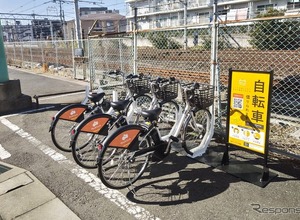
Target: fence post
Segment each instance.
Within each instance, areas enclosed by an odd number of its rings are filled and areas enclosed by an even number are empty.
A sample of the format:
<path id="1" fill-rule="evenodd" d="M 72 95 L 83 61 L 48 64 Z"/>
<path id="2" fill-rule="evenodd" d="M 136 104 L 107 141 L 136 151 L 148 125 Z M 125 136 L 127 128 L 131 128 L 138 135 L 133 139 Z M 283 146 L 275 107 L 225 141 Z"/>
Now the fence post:
<path id="1" fill-rule="evenodd" d="M 30 41 L 30 52 L 31 64 L 31 68 L 32 70 L 33 61 L 32 48 L 32 41 Z"/>
<path id="2" fill-rule="evenodd" d="M 72 47 L 72 55 L 73 69 L 73 78 L 75 79 L 76 78 L 76 74 L 75 61 L 74 56 L 75 58 L 74 44 L 74 38 L 72 41 L 72 45 L 71 43 Z"/>
<path id="3" fill-rule="evenodd" d="M 14 61 L 13 62 L 16 67 L 16 46 L 14 41 L 13 43 L 13 47 Z"/>
<path id="4" fill-rule="evenodd" d="M 218 33 L 217 14 L 217 0 L 214 0 L 213 11 L 212 30 L 211 52 L 211 69 L 210 84 L 214 86 L 215 89 L 218 85 L 216 85 L 216 81 L 217 65 L 217 51 L 218 41 L 217 37 L 218 37 L 217 31 Z M 211 108 L 210 106 L 210 110 L 212 114 L 212 127 L 214 127 L 215 117 L 215 106 L 214 104 Z"/>
<path id="5" fill-rule="evenodd" d="M 137 74 L 137 8 L 134 8 L 134 22 L 133 29 L 134 27 L 133 34 L 133 63 L 134 61 L 133 66 L 133 70 L 134 74 Z"/>
<path id="6" fill-rule="evenodd" d="M 56 59 L 56 67 L 58 73 L 58 45 L 57 40 L 55 40 L 53 46 L 54 44 L 55 49 Z"/>
<path id="7" fill-rule="evenodd" d="M 21 41 L 20 45 L 21 43 L 21 55 L 22 61 L 21 66 L 23 69 L 24 65 L 24 61 L 23 48 L 23 44 Z"/>
<path id="8" fill-rule="evenodd" d="M 107 45 L 108 45 L 108 41 L 106 37 L 103 41 L 104 42 L 106 41 L 107 43 L 104 43 L 104 45 L 103 44 L 104 48 L 104 53 L 105 65 L 106 71 L 109 71 L 110 70 L 108 60 L 108 49 Z"/>
<path id="9" fill-rule="evenodd" d="M 184 27 L 184 50 L 186 50 L 188 45 L 187 30 L 187 0 L 185 0 L 183 1 L 184 7 L 184 16 L 183 14 L 184 18 L 184 25 L 183 23 Z"/>
<path id="10" fill-rule="evenodd" d="M 123 66 L 123 60 L 122 55 L 123 53 L 122 48 L 122 43 L 120 38 L 119 41 L 119 47 L 120 61 L 120 67 L 121 71 L 124 71 Z"/>
<path id="11" fill-rule="evenodd" d="M 87 40 L 88 56 L 88 61 L 89 71 L 89 75 L 90 89 L 93 90 L 93 86 L 95 82 L 95 74 L 93 66 L 93 57 L 92 53 L 93 51 L 91 45 L 90 39 L 88 36 Z"/>
<path id="12" fill-rule="evenodd" d="M 41 42 L 41 49 L 42 61 L 42 65 L 44 65 L 45 61 L 44 55 L 43 42 Z"/>

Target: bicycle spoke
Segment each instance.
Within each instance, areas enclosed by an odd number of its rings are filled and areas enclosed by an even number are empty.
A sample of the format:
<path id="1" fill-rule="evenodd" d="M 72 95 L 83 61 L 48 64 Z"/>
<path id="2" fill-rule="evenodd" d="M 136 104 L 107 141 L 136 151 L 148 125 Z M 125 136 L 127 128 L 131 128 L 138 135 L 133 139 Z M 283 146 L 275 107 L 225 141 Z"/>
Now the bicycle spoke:
<path id="1" fill-rule="evenodd" d="M 101 154 L 99 164 L 99 174 L 102 181 L 107 187 L 118 189 L 125 188 L 135 182 L 142 174 L 146 167 L 148 163 L 149 153 L 135 157 L 134 155 L 134 151 L 130 151 L 130 149 L 119 148 L 115 148 L 112 154 L 112 148 L 106 147 Z M 148 140 L 144 140 L 140 137 L 141 140 L 139 145 L 139 149 L 145 148 L 150 146 L 150 142 Z"/>

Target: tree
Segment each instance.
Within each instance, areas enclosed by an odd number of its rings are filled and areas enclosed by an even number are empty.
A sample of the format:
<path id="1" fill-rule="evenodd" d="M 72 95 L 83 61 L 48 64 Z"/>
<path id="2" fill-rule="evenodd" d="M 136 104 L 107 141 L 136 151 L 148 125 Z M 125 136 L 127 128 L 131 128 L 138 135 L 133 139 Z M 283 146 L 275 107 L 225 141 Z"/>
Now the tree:
<path id="1" fill-rule="evenodd" d="M 299 20 L 294 19 L 278 18 L 267 20 L 262 20 L 254 23 L 254 25 L 250 33 L 251 38 L 250 43 L 252 45 L 256 48 L 262 50 L 295 50 L 300 48 L 300 24 Z M 279 16 L 283 16 L 285 11 L 279 11 L 271 8 L 268 12 L 257 17 L 261 18 Z"/>
<path id="2" fill-rule="evenodd" d="M 182 48 L 182 45 L 170 37 L 168 37 L 167 38 L 166 33 L 162 32 L 157 32 L 159 33 L 153 33 L 148 37 L 149 41 L 153 44 L 153 46 L 159 49 L 178 49 Z"/>

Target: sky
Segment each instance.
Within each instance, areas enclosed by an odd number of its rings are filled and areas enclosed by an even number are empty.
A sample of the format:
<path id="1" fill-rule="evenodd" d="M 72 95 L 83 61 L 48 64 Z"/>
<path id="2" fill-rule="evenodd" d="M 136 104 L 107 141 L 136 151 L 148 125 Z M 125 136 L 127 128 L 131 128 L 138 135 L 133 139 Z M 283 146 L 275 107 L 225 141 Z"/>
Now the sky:
<path id="1" fill-rule="evenodd" d="M 56 3 L 52 2 L 55 0 L 0 0 L 0 13 L 6 13 L 27 14 L 31 14 L 33 13 L 41 15 L 59 15 L 59 0 L 56 0 Z M 106 7 L 111 10 L 115 9 L 120 11 L 120 14 L 126 15 L 125 0 L 79 0 L 79 7 Z M 74 11 L 74 0 L 62 0 L 63 4 L 62 3 L 62 8 L 64 11 L 66 21 L 71 20 L 75 18 Z M 1 24 L 8 22 L 13 24 L 14 20 L 9 20 L 5 21 L 2 17 Z M 21 21 L 22 24 L 25 24 L 29 21 Z"/>

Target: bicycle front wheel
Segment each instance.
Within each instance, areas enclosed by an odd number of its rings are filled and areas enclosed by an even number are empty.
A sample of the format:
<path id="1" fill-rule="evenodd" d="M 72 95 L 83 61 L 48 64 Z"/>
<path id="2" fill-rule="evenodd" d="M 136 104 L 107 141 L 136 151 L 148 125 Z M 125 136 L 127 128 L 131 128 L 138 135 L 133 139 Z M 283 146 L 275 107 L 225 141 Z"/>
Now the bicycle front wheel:
<path id="1" fill-rule="evenodd" d="M 181 139 L 185 141 L 187 149 L 190 150 L 197 147 L 202 143 L 204 139 L 203 139 L 206 133 L 209 132 L 211 124 L 211 113 L 206 109 L 202 110 L 200 110 L 194 113 L 189 118 L 184 128 L 184 132 L 182 132 L 183 137 Z"/>
<path id="2" fill-rule="evenodd" d="M 158 125 L 159 130 L 161 135 L 163 136 L 168 135 L 170 134 L 172 129 L 176 123 L 177 122 L 179 121 L 179 108 L 178 104 L 174 101 L 170 101 L 163 103 L 161 106 L 162 110 L 159 116 Z"/>
<path id="3" fill-rule="evenodd" d="M 149 109 L 152 101 L 152 99 L 150 96 L 146 95 L 138 95 L 140 96 L 134 97 L 134 99 L 128 107 L 127 112 L 127 119 L 128 123 L 133 124 L 138 122 L 142 120 L 142 119 L 143 118 L 139 117 L 142 110 L 146 110 Z"/>
<path id="4" fill-rule="evenodd" d="M 137 156 L 134 154 L 139 150 L 144 149 L 150 147 L 150 141 L 148 137 L 146 138 L 142 137 L 139 133 L 134 139 L 135 140 L 133 146 L 127 148 L 114 146 L 114 148 L 112 143 L 118 142 L 120 139 L 120 134 L 123 138 L 130 136 L 132 134 L 131 131 L 136 130 L 135 128 L 124 131 L 125 127 L 121 127 L 111 136 L 108 139 L 105 143 L 103 148 L 99 155 L 98 162 L 98 168 L 99 176 L 103 184 L 110 188 L 115 189 L 122 189 L 127 187 L 131 185 L 139 179 L 139 178 L 144 172 L 148 164 L 149 158 L 149 154 L 144 154 Z M 137 125 L 126 125 L 129 126 L 137 127 Z"/>

